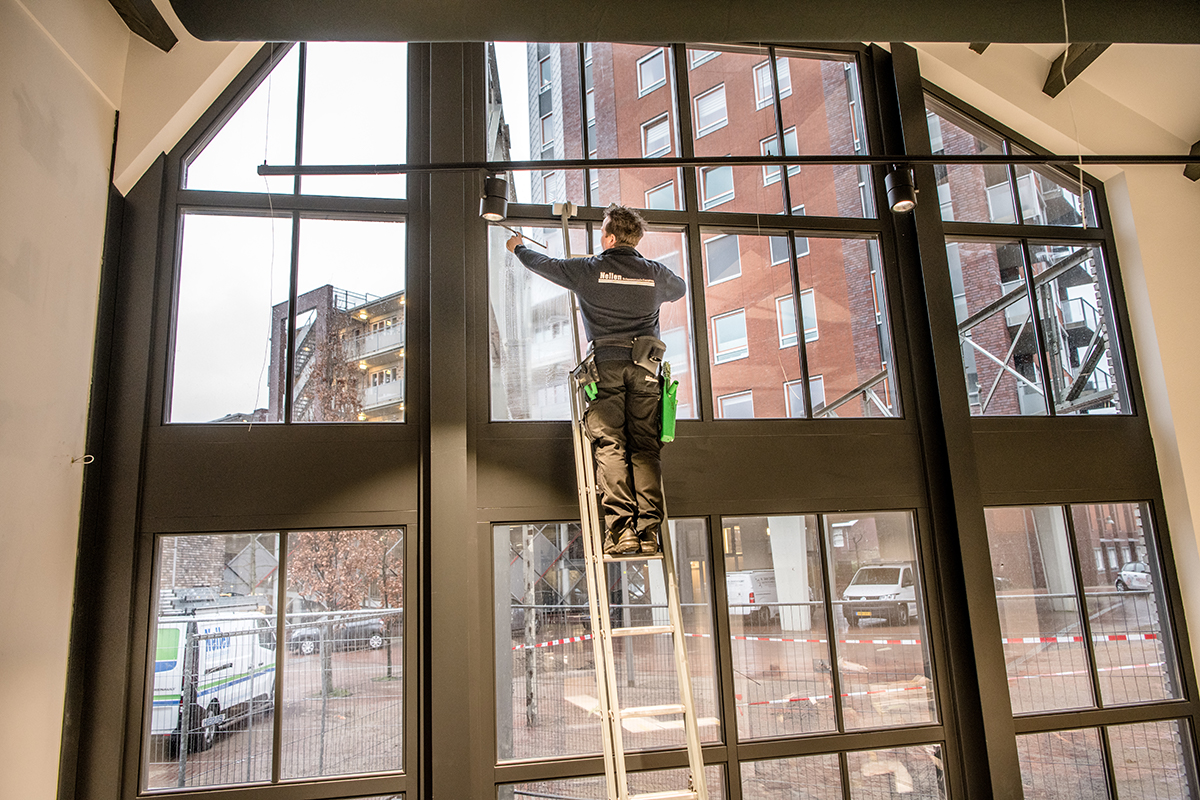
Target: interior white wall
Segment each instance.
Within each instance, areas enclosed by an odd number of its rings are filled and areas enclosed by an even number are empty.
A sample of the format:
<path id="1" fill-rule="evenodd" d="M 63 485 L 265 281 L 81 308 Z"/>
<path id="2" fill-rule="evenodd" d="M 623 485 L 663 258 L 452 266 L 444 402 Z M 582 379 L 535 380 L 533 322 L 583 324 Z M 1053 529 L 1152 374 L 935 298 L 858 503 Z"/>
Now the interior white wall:
<path id="1" fill-rule="evenodd" d="M 4 712 L 0 717 L 0 792 L 11 798 L 53 799 L 56 792 L 83 469 L 85 428 L 114 121 L 130 32 L 104 0 L 23 3 L 18 0 L 0 0 L 0 342 L 0 569 L 0 684 L 4 689 Z"/>

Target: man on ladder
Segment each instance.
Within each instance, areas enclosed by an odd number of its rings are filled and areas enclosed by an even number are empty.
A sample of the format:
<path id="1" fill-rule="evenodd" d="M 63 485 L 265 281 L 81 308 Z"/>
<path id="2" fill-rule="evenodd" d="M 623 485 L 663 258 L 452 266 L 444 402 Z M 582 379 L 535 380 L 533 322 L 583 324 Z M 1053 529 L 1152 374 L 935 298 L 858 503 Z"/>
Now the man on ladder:
<path id="1" fill-rule="evenodd" d="M 645 222 L 637 212 L 616 204 L 607 207 L 601 229 L 602 254 L 558 260 L 524 247 L 520 233 L 510 237 L 505 246 L 531 271 L 577 294 L 587 337 L 590 342 L 594 389 L 589 388 L 585 427 L 594 444 L 605 531 L 603 550 L 608 555 L 654 554 L 658 551 L 665 506 L 661 484 L 660 387 L 657 371 L 666 347 L 659 338 L 659 306 L 683 297 L 687 284 L 663 264 L 644 258 L 635 248 L 645 233 Z"/>

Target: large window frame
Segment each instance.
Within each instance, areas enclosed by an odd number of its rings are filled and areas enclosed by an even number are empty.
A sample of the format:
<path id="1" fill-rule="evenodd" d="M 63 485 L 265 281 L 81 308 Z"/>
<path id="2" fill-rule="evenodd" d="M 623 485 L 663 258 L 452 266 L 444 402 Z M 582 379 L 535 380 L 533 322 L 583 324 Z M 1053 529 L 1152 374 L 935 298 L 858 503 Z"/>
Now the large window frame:
<path id="1" fill-rule="evenodd" d="M 269 45 L 178 146 L 130 192 L 121 288 L 110 307 L 121 335 L 102 333 L 122 369 L 108 391 L 105 455 L 113 471 L 84 528 L 106 568 L 81 577 L 80 591 L 107 637 L 84 656 L 92 686 L 121 686 L 119 693 L 84 692 L 79 800 L 139 797 L 136 781 L 152 597 L 149 553 L 158 534 L 386 527 L 405 527 L 406 773 L 205 791 L 203 796 L 274 800 L 291 791 L 318 800 L 355 796 L 493 796 L 502 784 L 595 775 L 604 768 L 598 756 L 497 764 L 492 714 L 497 690 L 487 649 L 507 646 L 495 634 L 492 617 L 491 530 L 498 523 L 572 519 L 578 514 L 566 426 L 559 423 L 495 423 L 489 417 L 487 319 L 486 226 L 476 215 L 478 186 L 460 172 L 412 172 L 406 200 L 196 192 L 180 189 L 180 159 L 223 121 L 230 106 L 283 55 Z M 720 424 L 710 386 L 710 338 L 695 332 L 698 419 L 682 421 L 667 461 L 666 486 L 673 516 L 707 518 L 713 553 L 721 552 L 721 517 L 885 509 L 912 511 L 927 593 L 932 662 L 941 717 L 937 725 L 739 743 L 729 648 L 718 648 L 717 672 L 723 742 L 704 747 L 705 764 L 723 769 L 729 800 L 741 800 L 740 764 L 776 758 L 851 752 L 926 745 L 943 747 L 948 797 L 1019 788 L 1015 735 L 1181 718 L 1194 737 L 1198 694 L 1141 387 L 1130 379 L 1131 414 L 1120 418 L 972 419 L 967 410 L 944 247 L 946 235 L 1022 235 L 1004 226 L 943 222 L 936 203 L 925 203 L 910 218 L 779 215 L 771 232 L 789 237 L 795 271 L 795 233 L 878 237 L 894 342 L 890 370 L 906 416 L 890 419 L 837 419 L 822 415 Z M 410 425 L 333 424 L 227 427 L 163 424 L 179 210 L 203 207 L 241 213 L 399 215 L 408 219 Z M 1126 501 L 1149 503 L 1164 565 L 1186 699 L 1015 720 L 1009 711 L 983 520 L 984 505 Z M 410 46 L 409 150 L 436 164 L 485 153 L 485 44 Z M 882 142 L 906 141 L 914 155 L 929 154 L 922 82 L 910 48 L 829 48 L 858 62 L 864 109 L 880 109 L 878 82 L 892 79 L 899 92 L 899 116 L 867 112 L 862 137 L 871 152 L 892 152 Z M 757 215 L 701 208 L 695 168 L 681 172 L 680 209 L 646 210 L 649 223 L 686 229 L 693 320 L 706 320 L 700 225 L 753 230 Z M 1063 239 L 1096 241 L 1104 249 L 1127 374 L 1139 374 L 1101 185 L 1089 179 L 1101 225 L 1089 232 L 1063 230 Z M 730 638 L 724 565 L 714 558 L 709 579 L 717 606 L 715 640 Z M 679 131 L 693 131 L 686 70 L 667 71 L 666 86 L 678 94 Z M 557 225 L 549 204 L 511 205 L 510 220 Z M 664 770 L 687 764 L 681 749 L 641 753 L 639 767 Z M 585 205 L 577 215 L 593 240 L 604 209 Z M 882 166 L 865 171 L 873 197 L 884 197 Z M 917 165 L 917 185 L 936 186 L 933 166 Z M 1115 446 L 1127 455 L 1118 462 L 1093 456 Z M 1085 480 L 1060 468 L 1064 456 L 1081 466 Z M 656 52 L 684 64 L 686 46 Z M 683 158 L 694 156 L 694 135 L 679 142 Z M 109 735 L 113 719 L 124 720 L 121 737 Z M 687 463 L 730 467 L 685 471 Z M 549 162 L 565 173 L 578 165 Z M 836 473 L 811 467 L 838 463 Z"/>

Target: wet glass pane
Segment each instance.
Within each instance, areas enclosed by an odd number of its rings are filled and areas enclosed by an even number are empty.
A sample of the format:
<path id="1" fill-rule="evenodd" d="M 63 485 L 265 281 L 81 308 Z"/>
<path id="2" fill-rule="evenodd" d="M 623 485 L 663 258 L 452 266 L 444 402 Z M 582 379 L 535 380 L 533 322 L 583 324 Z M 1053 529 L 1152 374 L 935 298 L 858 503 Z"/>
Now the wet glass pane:
<path id="1" fill-rule="evenodd" d="M 617 795 L 608 793 L 604 775 L 542 781 L 515 784 L 503 784 L 497 787 L 497 800 L 606 800 Z M 686 790 L 689 784 L 690 772 L 687 768 L 627 773 L 629 795 Z M 726 796 L 724 784 L 724 769 L 719 766 L 706 766 L 703 771 L 708 794 L 711 800 L 720 800 Z"/>
<path id="2" fill-rule="evenodd" d="M 842 778 L 837 755 L 817 756 L 776 759 L 741 763 L 740 767 L 743 797 L 758 800 L 843 800 Z"/>
<path id="3" fill-rule="evenodd" d="M 407 162 L 407 112 L 408 56 L 407 43 L 333 42 L 307 43 L 304 96 L 303 164 L 401 164 Z M 371 175 L 367 176 L 305 176 L 301 178 L 301 190 L 306 194 L 378 197 L 404 197 L 406 193 L 406 175 Z"/>
<path id="4" fill-rule="evenodd" d="M 1021 204 L 1022 221 L 1026 224 L 1054 225 L 1082 227 L 1085 215 L 1087 227 L 1096 227 L 1093 195 L 1090 189 L 1084 187 L 1082 203 L 1080 199 L 1080 184 L 1065 175 L 1049 168 L 1026 165 L 1014 165 Z M 1014 145 L 1011 149 L 1014 155 L 1032 155 L 1029 151 Z"/>
<path id="5" fill-rule="evenodd" d="M 1030 249 L 1038 306 L 1038 316 L 1041 321 L 1056 414 L 1121 414 L 1130 412 L 1120 355 L 1114 350 L 1116 321 L 1113 316 L 1104 264 L 1099 249 L 1092 247 L 1030 243 Z"/>
<path id="6" fill-rule="evenodd" d="M 1097 729 L 1082 729 L 1017 736 L 1017 745 L 1024 795 L 1031 800 L 1108 800 L 1109 796 L 1106 768 L 1099 735 Z"/>
<path id="7" fill-rule="evenodd" d="M 149 726 L 145 733 L 143 782 L 146 789 L 182 788 L 270 781 L 272 763 L 272 719 L 275 708 L 276 628 L 275 607 L 279 536 L 273 533 L 216 535 L 159 537 L 157 560 L 157 623 L 151 635 L 153 683 L 149 700 Z"/>
<path id="8" fill-rule="evenodd" d="M 497 692 L 497 747 L 500 760 L 558 757 L 602 752 L 595 665 L 582 539 L 578 522 L 494 526 L 497 687 L 512 687 Z M 688 658 L 701 740 L 708 742 L 722 738 L 717 713 L 709 557 L 706 526 L 703 520 L 670 520 L 688 650 Z M 680 701 L 669 633 L 619 638 L 613 644 L 619 700 L 622 707 L 675 704 Z M 665 585 L 660 561 L 608 564 L 606 574 L 614 626 L 668 624 Z M 685 746 L 681 716 L 664 717 L 631 717 L 623 721 L 623 740 L 626 751 Z"/>
<path id="9" fill-rule="evenodd" d="M 941 800 L 946 794 L 942 747 L 934 744 L 896 749 L 847 753 L 851 800 L 882 800 L 899 796 L 913 800 Z"/>
<path id="10" fill-rule="evenodd" d="M 256 168 L 265 161 L 273 165 L 291 165 L 295 162 L 299 50 L 299 45 L 293 47 L 202 147 L 185 164 L 183 188 L 198 190 L 293 193 L 295 179 L 290 176 L 259 176 Z"/>
<path id="11" fill-rule="evenodd" d="M 996 164 L 961 164 L 957 165 L 934 165 L 938 181 L 937 193 L 943 221 L 1011 223 L 1017 222 L 1012 189 L 1007 166 Z M 933 155 L 942 154 L 960 156 L 987 155 L 1002 155 L 1006 152 L 1003 139 L 936 100 L 926 96 L 927 119 Z"/>
<path id="12" fill-rule="evenodd" d="M 1117 726 L 1107 728 L 1115 779 L 1117 797 L 1121 800 L 1189 800 L 1197 796 L 1197 779 L 1195 765 L 1192 757 L 1193 747 L 1186 723 L 1176 720 L 1159 722 Z"/>
<path id="13" fill-rule="evenodd" d="M 277 379 L 283 376 L 283 367 L 277 364 L 278 375 L 267 369 L 275 353 L 282 353 L 288 336 L 285 313 L 282 325 L 272 311 L 287 305 L 292 222 L 287 218 L 185 214 L 181 221 L 181 257 L 175 322 L 171 388 L 167 416 L 169 422 L 257 423 L 282 421 L 283 411 Z"/>
<path id="14" fill-rule="evenodd" d="M 1103 703 L 1109 705 L 1147 702 L 1180 697 L 1182 692 L 1163 608 L 1167 608 L 1162 571 L 1153 535 L 1151 518 L 1147 504 L 1124 503 L 1070 506 L 1072 518 Z"/>
<path id="15" fill-rule="evenodd" d="M 824 520 L 833 613 L 837 634 L 835 656 L 840 682 L 845 726 L 847 730 L 913 725 L 937 720 L 926 626 L 925 608 L 912 515 L 907 512 L 877 512 L 871 513 L 825 515 Z"/>
<path id="16" fill-rule="evenodd" d="M 286 620 L 287 666 L 283 703 L 282 774 L 284 778 L 316 777 L 401 769 L 403 765 L 403 631 L 403 528 L 292 533 L 288 539 L 287 594 L 289 601 Z"/>
<path id="17" fill-rule="evenodd" d="M 293 422 L 401 422 L 405 420 L 406 228 L 403 222 L 304 218 L 300 222 L 298 291 L 294 343 Z M 273 347 L 270 371 L 273 401 L 282 393 L 283 347 Z M 287 302 L 274 306 L 274 327 L 287 324 Z"/>
<path id="18" fill-rule="evenodd" d="M 770 74 L 755 70 L 767 61 L 767 50 L 748 52 L 720 52 L 719 56 L 696 64 L 688 72 L 688 79 L 696 156 L 760 155 L 760 141 L 777 134 L 774 99 L 769 87 Z M 762 181 L 761 169 L 751 168 L 758 172 L 758 181 Z"/>
<path id="19" fill-rule="evenodd" d="M 759 418 L 786 418 L 788 414 L 785 384 L 802 379 L 798 350 L 794 341 L 781 348 L 780 313 L 794 315 L 794 300 L 791 308 L 779 299 L 792 297 L 793 291 L 788 258 L 772 264 L 772 236 L 704 230 L 701 234 L 705 275 L 705 302 L 709 328 L 712 389 L 715 397 L 751 393 L 752 416 Z M 722 413 L 718 402 L 718 417 L 733 417 L 732 413 Z M 740 416 L 746 407 L 744 403 L 738 407 Z"/>
<path id="20" fill-rule="evenodd" d="M 900 402 L 897 390 L 881 259 L 877 240 L 848 238 L 796 237 L 797 266 L 802 294 L 802 309 L 810 383 L 821 382 L 825 397 L 812 400 L 815 417 L 900 417 Z"/>
<path id="21" fill-rule="evenodd" d="M 722 520 L 726 570 L 726 589 L 731 630 L 739 739 L 744 740 L 836 730 L 830 670 L 830 657 L 820 549 L 820 529 L 816 515 L 763 517 L 727 517 Z"/>
<path id="22" fill-rule="evenodd" d="M 588 170 L 592 206 L 605 207 L 611 203 L 616 203 L 637 209 L 680 210 L 684 208 L 682 172 L 678 169 L 650 168 L 614 170 Z"/>
<path id="23" fill-rule="evenodd" d="M 1045 391 L 1040 375 L 1038 351 L 1025 282 L 1021 246 L 1016 242 L 948 240 L 946 245 L 969 403 L 972 415 L 1046 415 Z"/>
<path id="24" fill-rule="evenodd" d="M 1013 712 L 1017 714 L 1092 707 L 1095 703 L 1085 638 L 1076 591 L 1075 578 L 1063 509 L 1058 506 L 991 508 L 985 510 L 991 559 Z"/>

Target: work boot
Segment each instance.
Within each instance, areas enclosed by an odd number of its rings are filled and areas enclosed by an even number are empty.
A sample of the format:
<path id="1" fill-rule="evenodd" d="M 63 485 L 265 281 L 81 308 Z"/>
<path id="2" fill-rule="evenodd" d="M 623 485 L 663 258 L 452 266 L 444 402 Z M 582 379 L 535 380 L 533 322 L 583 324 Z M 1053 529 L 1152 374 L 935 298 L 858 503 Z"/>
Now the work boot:
<path id="1" fill-rule="evenodd" d="M 640 551 L 642 555 L 653 555 L 659 552 L 659 526 L 656 525 L 638 533 L 639 539 Z"/>
<path id="2" fill-rule="evenodd" d="M 626 527 L 621 532 L 617 540 L 615 547 L 615 554 L 626 555 L 637 553 L 641 546 L 639 537 L 636 531 L 631 527 Z"/>
<path id="3" fill-rule="evenodd" d="M 605 534 L 603 539 L 602 550 L 605 555 L 615 555 L 619 552 L 617 548 L 618 542 L 618 531 L 609 530 Z"/>

